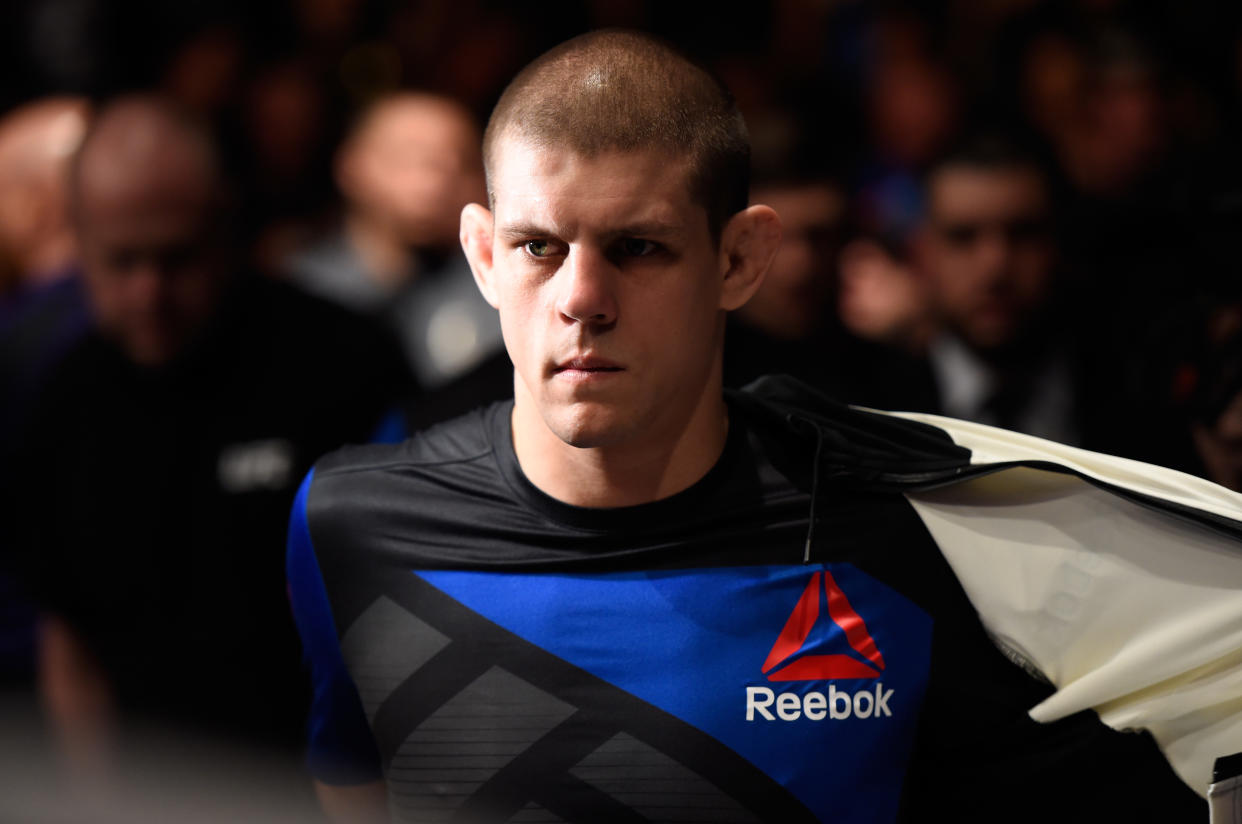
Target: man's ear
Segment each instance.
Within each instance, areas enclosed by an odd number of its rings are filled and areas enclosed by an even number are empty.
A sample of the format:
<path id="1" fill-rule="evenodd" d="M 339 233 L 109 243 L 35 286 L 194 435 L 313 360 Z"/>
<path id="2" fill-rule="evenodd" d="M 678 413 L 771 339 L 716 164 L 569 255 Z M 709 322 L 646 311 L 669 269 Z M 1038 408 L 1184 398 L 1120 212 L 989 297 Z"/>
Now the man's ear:
<path id="1" fill-rule="evenodd" d="M 731 217 L 723 229 L 721 239 L 721 267 L 724 274 L 720 305 L 721 310 L 734 310 L 745 304 L 758 289 L 779 247 L 782 233 L 780 218 L 772 208 L 764 205 L 753 205 Z"/>
<path id="2" fill-rule="evenodd" d="M 460 227 L 460 241 L 477 285 L 486 301 L 494 308 L 498 308 L 498 302 L 492 279 L 493 273 L 493 240 L 494 218 L 491 212 L 480 204 L 472 203 L 465 206 L 462 211 Z"/>

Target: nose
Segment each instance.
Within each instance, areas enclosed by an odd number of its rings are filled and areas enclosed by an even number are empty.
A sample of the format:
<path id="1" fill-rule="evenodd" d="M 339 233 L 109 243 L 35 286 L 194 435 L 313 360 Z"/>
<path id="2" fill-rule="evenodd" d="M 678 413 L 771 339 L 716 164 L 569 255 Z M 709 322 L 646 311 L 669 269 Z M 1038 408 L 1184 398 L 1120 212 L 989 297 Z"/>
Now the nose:
<path id="1" fill-rule="evenodd" d="M 976 254 L 980 270 L 985 273 L 989 281 L 998 281 L 1007 279 L 1011 267 L 1012 251 L 1012 245 L 1005 233 L 1000 231 L 990 231 L 984 233 L 978 242 Z"/>
<path id="2" fill-rule="evenodd" d="M 601 251 L 578 246 L 573 247 L 556 276 L 560 280 L 556 309 L 566 321 L 597 326 L 609 326 L 617 320 L 618 307 L 615 286 L 616 268 Z"/>
<path id="3" fill-rule="evenodd" d="M 127 273 L 126 282 L 129 301 L 135 309 L 149 313 L 154 312 L 165 300 L 168 289 L 168 276 L 155 260 L 144 259 L 135 263 Z"/>

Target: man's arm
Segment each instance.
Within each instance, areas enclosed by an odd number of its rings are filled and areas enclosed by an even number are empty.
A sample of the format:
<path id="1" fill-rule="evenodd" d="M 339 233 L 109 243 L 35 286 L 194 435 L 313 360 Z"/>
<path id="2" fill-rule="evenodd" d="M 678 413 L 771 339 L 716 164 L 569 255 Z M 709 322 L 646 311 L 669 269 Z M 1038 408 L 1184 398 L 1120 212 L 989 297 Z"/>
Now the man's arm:
<path id="1" fill-rule="evenodd" d="M 86 781 L 106 779 L 113 752 L 115 711 L 111 688 L 104 673 L 91 653 L 67 624 L 58 617 L 47 615 L 41 620 L 38 638 L 38 676 L 39 692 L 60 750 L 72 774 Z"/>
<path id="2" fill-rule="evenodd" d="M 378 753 L 358 693 L 341 654 L 335 622 L 307 523 L 307 501 L 314 475 L 313 469 L 299 489 L 290 519 L 286 565 L 290 602 L 314 684 L 307 763 L 315 782 L 316 795 L 329 819 L 340 824 L 365 824 L 388 821 L 387 796 Z"/>

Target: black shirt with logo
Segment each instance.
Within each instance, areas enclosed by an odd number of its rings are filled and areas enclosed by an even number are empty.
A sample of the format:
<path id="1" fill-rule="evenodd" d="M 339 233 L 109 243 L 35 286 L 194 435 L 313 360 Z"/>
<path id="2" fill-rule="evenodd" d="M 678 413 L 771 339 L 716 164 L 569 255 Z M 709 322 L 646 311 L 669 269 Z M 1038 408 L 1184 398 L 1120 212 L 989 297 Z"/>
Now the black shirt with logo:
<path id="1" fill-rule="evenodd" d="M 286 286 L 254 279 L 237 284 L 208 331 L 176 362 L 163 370 L 138 369 L 105 339 L 93 333 L 73 349 L 55 371 L 10 480 L 16 535 L 7 549 L 22 553 L 40 607 L 63 618 L 97 658 L 123 711 L 146 720 L 296 748 L 309 695 L 301 674 L 300 649 L 288 608 L 282 549 L 288 513 L 299 480 L 316 458 L 348 441 L 364 441 L 387 408 L 409 387 L 399 351 L 363 321 Z"/>
<path id="2" fill-rule="evenodd" d="M 846 412 L 840 427 L 812 431 L 743 393 L 730 394 L 730 434 L 721 458 L 702 480 L 672 497 L 635 507 L 587 510 L 551 499 L 526 480 L 512 450 L 509 401 L 474 412 L 396 445 L 344 449 L 318 462 L 293 506 L 288 562 L 295 616 L 313 668 L 316 691 L 310 726 L 310 769 L 324 783 L 349 784 L 385 777 L 396 817 L 412 821 L 895 821 L 936 813 L 954 820 L 1094 820 L 1121 814 L 1148 820 L 1201 819 L 1204 803 L 1176 779 L 1149 736 L 1112 732 L 1091 712 L 1041 726 L 1025 714 L 1052 689 L 1009 661 L 990 642 L 956 579 L 909 502 L 881 479 L 895 466 L 921 471 L 964 464 L 969 455 L 930 428 Z"/>

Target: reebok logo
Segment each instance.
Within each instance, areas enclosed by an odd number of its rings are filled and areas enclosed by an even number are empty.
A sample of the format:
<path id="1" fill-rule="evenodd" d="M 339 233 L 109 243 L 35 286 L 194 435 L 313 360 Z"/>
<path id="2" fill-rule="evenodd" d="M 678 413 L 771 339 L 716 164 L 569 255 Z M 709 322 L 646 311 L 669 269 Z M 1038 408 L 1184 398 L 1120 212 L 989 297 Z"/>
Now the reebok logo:
<path id="1" fill-rule="evenodd" d="M 885 667 L 883 656 L 863 621 L 827 569 L 813 574 L 760 669 L 770 682 L 878 678 Z M 791 721 L 804 717 L 810 720 L 891 717 L 889 703 L 895 691 L 877 684 L 851 694 L 830 684 L 827 693 L 813 691 L 802 694 L 794 692 L 776 693 L 768 687 L 747 687 L 746 720 Z M 838 632 L 842 634 L 853 653 L 814 653 L 814 649 L 823 645 L 823 640 L 807 642 L 821 620 L 821 604 L 826 607 L 829 637 Z"/>
<path id="2" fill-rule="evenodd" d="M 826 719 L 841 720 L 850 718 L 891 717 L 892 713 L 888 704 L 894 693 L 893 689 L 884 689 L 883 683 L 877 683 L 874 688 L 861 690 L 851 694 L 830 685 L 826 694 L 816 691 L 809 692 L 804 695 L 790 692 L 775 693 L 768 687 L 747 687 L 746 721 L 754 721 L 757 715 L 768 721 L 780 720 L 794 721 L 804 716 L 810 720 L 817 721 Z"/>
<path id="3" fill-rule="evenodd" d="M 814 573 L 761 668 L 770 681 L 819 680 L 878 677 L 885 666 L 883 657 L 860 616 L 856 613 L 830 573 L 826 570 Z M 842 654 L 816 655 L 808 654 L 797 657 L 819 619 L 821 600 L 821 577 L 829 618 L 842 632 L 858 658 Z"/>

